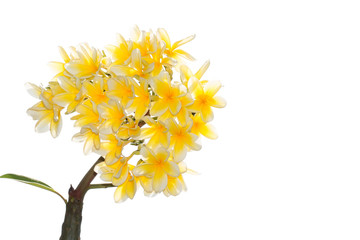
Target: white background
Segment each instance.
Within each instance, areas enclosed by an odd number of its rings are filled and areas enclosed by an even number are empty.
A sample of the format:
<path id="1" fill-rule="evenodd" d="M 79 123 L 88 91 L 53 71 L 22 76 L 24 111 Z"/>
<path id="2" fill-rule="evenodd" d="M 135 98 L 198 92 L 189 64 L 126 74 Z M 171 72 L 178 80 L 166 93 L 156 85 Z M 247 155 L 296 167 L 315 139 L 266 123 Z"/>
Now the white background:
<path id="1" fill-rule="evenodd" d="M 197 39 L 183 47 L 198 59 L 191 66 L 195 72 L 208 58 L 212 61 L 205 79 L 222 81 L 224 88 L 218 93 L 228 100 L 227 108 L 216 111 L 214 123 L 220 136 L 216 141 L 203 140 L 203 150 L 189 153 L 186 161 L 189 167 L 201 173 L 197 176 L 186 175 L 188 191 L 177 197 L 158 196 L 151 199 L 138 192 L 134 200 L 119 204 L 113 202 L 113 189 L 92 190 L 86 195 L 83 216 L 82 239 L 262 239 L 348 239 L 360 239 L 360 153 L 360 18 L 358 1 L 225 1 L 5 1 L 0 2 L 1 134 L 1 157 L 0 174 L 17 173 L 42 180 L 65 195 L 71 183 L 76 185 L 96 159 L 96 155 L 83 156 L 82 144 L 71 142 L 71 136 L 78 131 L 72 127 L 73 122 L 66 117 L 61 135 L 55 140 L 48 134 L 34 133 L 35 122 L 24 112 L 38 101 L 27 94 L 24 87 L 25 82 L 46 84 L 52 77 L 46 62 L 60 59 L 57 49 L 58 44 L 65 47 L 85 42 L 99 48 L 115 42 L 116 32 L 128 37 L 131 27 L 136 23 L 142 30 L 166 28 L 173 42 L 195 33 Z M 2 179 L 0 183 L 0 239 L 59 239 L 65 209 L 63 202 L 54 194 L 9 180 Z"/>

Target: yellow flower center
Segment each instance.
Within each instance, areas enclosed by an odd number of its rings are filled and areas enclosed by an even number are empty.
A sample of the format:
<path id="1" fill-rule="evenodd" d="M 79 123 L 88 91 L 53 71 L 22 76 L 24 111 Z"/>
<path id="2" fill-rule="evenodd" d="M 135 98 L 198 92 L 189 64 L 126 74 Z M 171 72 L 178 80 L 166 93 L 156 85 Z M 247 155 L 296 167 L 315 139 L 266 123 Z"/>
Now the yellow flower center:
<path id="1" fill-rule="evenodd" d="M 205 94 L 201 95 L 200 95 L 197 100 L 198 100 L 201 105 L 209 105 L 210 101 L 211 103 L 211 98 Z"/>
<path id="2" fill-rule="evenodd" d="M 181 128 L 179 129 L 174 133 L 173 132 L 173 136 L 176 140 L 180 141 L 183 141 L 185 138 L 187 133 L 186 132 L 184 129 Z"/>
<path id="3" fill-rule="evenodd" d="M 154 130 L 157 132 L 165 132 L 166 131 L 166 127 L 162 126 L 164 125 L 158 124 L 154 127 Z"/>
<path id="4" fill-rule="evenodd" d="M 98 94 L 97 94 L 94 96 L 93 97 L 94 102 L 98 104 L 102 102 L 106 102 L 107 98 L 106 94 L 105 96 L 105 91 L 104 93 Z"/>

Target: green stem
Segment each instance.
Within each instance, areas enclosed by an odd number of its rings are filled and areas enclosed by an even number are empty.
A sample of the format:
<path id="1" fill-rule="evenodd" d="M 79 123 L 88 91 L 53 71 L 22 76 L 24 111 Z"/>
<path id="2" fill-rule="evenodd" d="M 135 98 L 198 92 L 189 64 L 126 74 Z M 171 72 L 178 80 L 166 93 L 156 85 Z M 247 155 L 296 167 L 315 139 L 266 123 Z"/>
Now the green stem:
<path id="1" fill-rule="evenodd" d="M 75 190 L 71 185 L 69 192 L 69 197 L 68 201 L 66 205 L 66 211 L 64 221 L 62 227 L 62 231 L 61 235 L 60 240 L 79 240 L 80 238 L 81 224 L 82 218 L 83 200 L 86 193 L 90 188 L 91 183 L 97 174 L 94 170 L 95 166 L 100 163 L 104 161 L 104 157 L 100 157 L 93 165 L 85 175 Z"/>
<path id="2" fill-rule="evenodd" d="M 117 187 L 110 183 L 108 184 L 92 184 L 89 186 L 89 190 L 91 189 L 95 189 L 104 188 Z"/>
<path id="3" fill-rule="evenodd" d="M 54 193 L 61 197 L 65 203 L 66 204 L 67 204 L 67 200 L 59 193 L 55 191 L 54 192 Z"/>

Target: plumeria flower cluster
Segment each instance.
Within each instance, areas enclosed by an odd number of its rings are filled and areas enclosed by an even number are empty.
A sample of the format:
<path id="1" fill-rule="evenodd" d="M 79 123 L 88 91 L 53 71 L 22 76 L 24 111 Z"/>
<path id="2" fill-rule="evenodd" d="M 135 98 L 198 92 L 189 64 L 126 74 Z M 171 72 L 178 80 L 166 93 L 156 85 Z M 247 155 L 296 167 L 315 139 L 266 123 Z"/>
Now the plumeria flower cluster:
<path id="1" fill-rule="evenodd" d="M 225 100 L 216 94 L 221 87 L 220 82 L 203 80 L 202 77 L 209 66 L 209 60 L 194 74 L 185 63 L 186 60 L 194 60 L 193 56 L 181 49 L 183 45 L 193 40 L 194 35 L 172 43 L 165 29 L 160 28 L 156 31 L 141 31 L 136 25 L 127 41 L 120 33 L 115 44 L 106 46 L 106 51 L 99 50 L 86 44 L 82 44 L 78 47 L 70 47 L 68 51 L 59 46 L 62 62 L 51 62 L 50 66 L 55 69 L 56 74 L 46 87 L 38 86 L 27 82 L 26 86 L 30 94 L 40 101 L 26 111 L 37 122 L 34 129 L 38 132 L 50 131 L 53 137 L 58 137 L 62 126 L 62 113 L 75 115 L 71 117 L 79 131 L 73 136 L 73 140 L 84 142 L 83 150 L 85 154 L 92 152 L 102 155 L 105 160 L 97 166 L 102 180 L 113 184 L 116 188 L 114 196 L 116 202 L 121 202 L 133 198 L 138 188 L 142 187 L 146 195 L 153 195 L 161 192 L 168 196 L 176 196 L 186 188 L 182 174 L 190 171 L 183 162 L 189 151 L 199 151 L 201 147 L 199 138 L 203 136 L 210 139 L 216 139 L 217 135 L 214 128 L 210 123 L 214 119 L 213 108 L 223 108 L 226 104 Z M 133 148 L 133 152 L 126 153 L 125 147 Z"/>

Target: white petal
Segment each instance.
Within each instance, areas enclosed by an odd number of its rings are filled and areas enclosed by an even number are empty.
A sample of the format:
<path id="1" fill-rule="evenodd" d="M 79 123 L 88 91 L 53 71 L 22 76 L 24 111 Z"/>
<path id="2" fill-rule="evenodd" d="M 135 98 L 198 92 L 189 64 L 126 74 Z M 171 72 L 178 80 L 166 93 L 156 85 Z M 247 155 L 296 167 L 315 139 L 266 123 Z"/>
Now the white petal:
<path id="1" fill-rule="evenodd" d="M 39 97 L 42 91 L 42 88 L 31 83 L 27 83 L 26 82 L 25 87 L 28 93 L 32 96 L 36 98 L 40 98 Z"/>
<path id="2" fill-rule="evenodd" d="M 38 121 L 35 126 L 35 131 L 41 133 L 48 131 L 50 127 L 50 123 L 52 120 L 52 114 L 49 114 L 47 115 Z"/>

